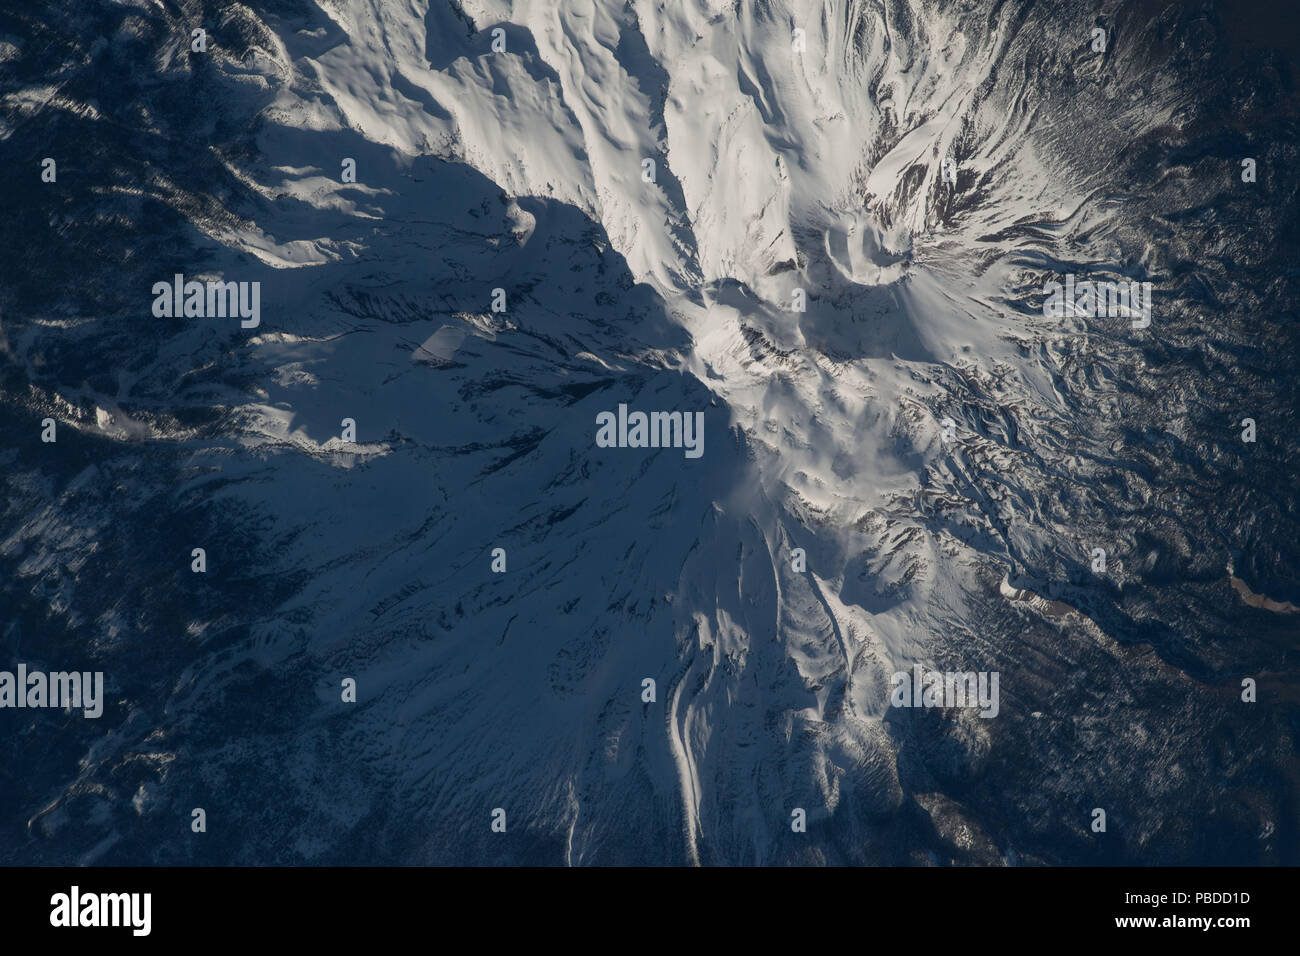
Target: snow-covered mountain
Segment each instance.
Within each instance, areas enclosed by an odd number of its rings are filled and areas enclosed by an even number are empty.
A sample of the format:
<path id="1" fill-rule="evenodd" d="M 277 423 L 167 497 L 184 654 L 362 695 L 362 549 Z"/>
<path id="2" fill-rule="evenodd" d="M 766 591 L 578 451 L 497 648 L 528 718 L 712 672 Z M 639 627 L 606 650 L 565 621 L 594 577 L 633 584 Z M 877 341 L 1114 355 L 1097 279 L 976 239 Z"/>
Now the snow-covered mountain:
<path id="1" fill-rule="evenodd" d="M 1297 800 L 1296 218 L 1297 46 L 1287 32 L 1219 5 L 764 0 L 277 0 L 261 3 L 120 1 L 0 10 L 0 147 L 7 175 L 0 288 L 5 514 L 0 527 L 0 666 L 105 672 L 104 717 L 0 708 L 0 859 L 7 863 L 1297 863 Z M 966 707 L 891 707 L 891 676 L 916 667 L 1001 676 L 996 718 Z M 619 409 L 703 416 L 702 451 L 602 446 L 597 422 Z M 1150 282 L 1150 325 L 1106 315 L 1046 315 L 1049 282 Z M 260 315 L 159 315 L 155 284 L 190 280 L 259 283 Z"/>

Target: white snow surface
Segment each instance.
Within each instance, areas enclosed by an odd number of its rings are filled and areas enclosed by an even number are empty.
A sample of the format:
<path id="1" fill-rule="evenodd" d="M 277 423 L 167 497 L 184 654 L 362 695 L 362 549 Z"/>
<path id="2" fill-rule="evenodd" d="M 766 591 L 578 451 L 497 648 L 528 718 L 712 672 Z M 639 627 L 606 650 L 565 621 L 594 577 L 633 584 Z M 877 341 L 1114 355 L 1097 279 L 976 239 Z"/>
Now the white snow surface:
<path id="1" fill-rule="evenodd" d="M 466 846 L 488 846 L 487 814 L 498 805 L 570 863 L 636 859 L 765 862 L 788 833 L 792 806 L 825 821 L 851 791 L 885 814 L 903 799 L 885 718 L 889 674 L 931 661 L 930 637 L 961 622 L 969 594 L 997 594 L 1008 569 L 996 542 L 1042 533 L 1017 517 L 1029 503 L 973 490 L 971 460 L 1013 471 L 1022 449 L 1014 436 L 974 428 L 944 384 L 961 379 L 995 406 L 1028 405 L 1045 424 L 1063 405 L 1044 367 L 1052 336 L 1068 330 L 1014 304 L 1047 270 L 1023 231 L 1087 230 L 1087 175 L 1041 145 L 1052 120 L 1022 106 L 1005 14 L 919 13 L 899 3 L 685 0 L 318 0 L 313 18 L 261 22 L 262 54 L 221 68 L 259 77 L 257 156 L 234 169 L 267 200 L 242 227 L 205 230 L 229 251 L 227 278 L 263 278 L 262 325 L 235 340 L 249 387 L 220 394 L 237 428 L 227 443 L 195 442 L 185 488 L 269 517 L 263 575 L 302 576 L 285 606 L 257 610 L 256 646 L 186 675 L 177 685 L 177 714 L 197 710 L 242 663 L 299 668 L 315 682 L 316 720 L 293 742 L 306 765 L 336 718 L 340 677 L 356 677 L 360 700 L 343 735 L 359 760 L 396 783 L 382 797 L 430 828 L 411 860 L 464 860 Z M 705 454 L 595 448 L 595 415 L 618 407 L 705 412 Z M 676 845 L 647 850 L 636 831 L 675 832 Z M 943 158 L 958 159 L 959 187 L 942 182 Z M 340 800 L 364 813 L 367 797 L 339 785 Z M 357 444 L 338 441 L 342 418 L 357 421 Z M 507 549 L 507 574 L 489 572 L 495 547 Z M 344 157 L 357 159 L 357 183 L 339 181 Z M 959 515 L 942 527 L 923 519 L 945 506 Z M 102 410 L 98 425 L 109 434 L 127 419 Z M 957 443 L 940 440 L 945 415 L 958 421 Z M 657 702 L 640 701 L 644 677 L 657 680 Z M 491 312 L 492 289 L 506 290 L 508 311 Z M 807 551 L 807 571 L 794 570 L 793 548 Z M 792 310 L 796 288 L 806 290 L 807 312 Z"/>

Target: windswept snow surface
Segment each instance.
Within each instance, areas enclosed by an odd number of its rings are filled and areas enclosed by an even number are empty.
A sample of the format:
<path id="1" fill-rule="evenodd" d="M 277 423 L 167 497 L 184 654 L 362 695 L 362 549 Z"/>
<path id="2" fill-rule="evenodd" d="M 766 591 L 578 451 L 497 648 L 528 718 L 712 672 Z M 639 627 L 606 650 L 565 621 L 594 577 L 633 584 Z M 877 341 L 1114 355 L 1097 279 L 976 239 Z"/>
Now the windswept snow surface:
<path id="1" fill-rule="evenodd" d="M 56 712 L 0 710 L 0 861 L 56 863 L 1010 864 L 1300 862 L 1296 618 L 1296 574 L 1296 48 L 1221 5 L 765 0 L 289 0 L 171 4 L 126 0 L 0 12 L 0 143 L 16 163 L 0 280 L 6 510 L 0 533 L 1 670 L 22 661 L 105 672 L 109 700 L 98 722 Z M 1044 284 L 1067 275 L 1153 284 L 1151 327 L 1119 318 L 1043 317 Z M 890 707 L 890 675 L 914 667 L 1000 673 L 1000 711 Z M 151 287 L 174 276 L 261 282 L 261 320 L 153 317 Z M 597 447 L 597 415 L 628 410 L 704 412 L 703 451 Z M 42 156 L 58 157 L 58 184 L 34 185 Z M 190 833 L 191 808 L 207 809 L 208 834 Z M 1258 680 L 1259 702 L 1241 702 L 1242 677 Z M 39 442 L 42 419 L 57 420 L 57 444 Z M 1241 442 L 1241 418 L 1257 420 L 1259 441 Z M 1258 160 L 1258 182 L 1241 182 L 1244 156 Z"/>

